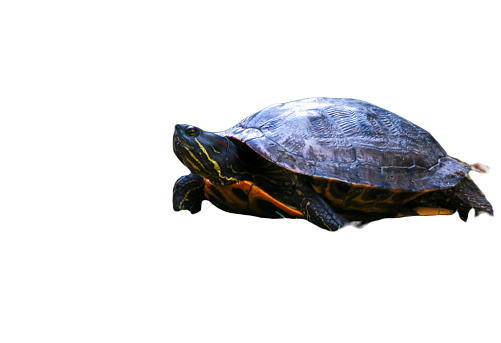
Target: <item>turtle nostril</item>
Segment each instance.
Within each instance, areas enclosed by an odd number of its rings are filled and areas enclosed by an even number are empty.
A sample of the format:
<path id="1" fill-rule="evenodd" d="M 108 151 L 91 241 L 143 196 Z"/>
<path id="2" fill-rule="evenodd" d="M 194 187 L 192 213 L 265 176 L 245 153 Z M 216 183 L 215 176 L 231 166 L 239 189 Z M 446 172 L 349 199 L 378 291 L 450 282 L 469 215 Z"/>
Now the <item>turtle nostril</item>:
<path id="1" fill-rule="evenodd" d="M 182 137 L 184 135 L 187 125 L 180 124 L 176 124 L 175 127 L 175 136 Z"/>

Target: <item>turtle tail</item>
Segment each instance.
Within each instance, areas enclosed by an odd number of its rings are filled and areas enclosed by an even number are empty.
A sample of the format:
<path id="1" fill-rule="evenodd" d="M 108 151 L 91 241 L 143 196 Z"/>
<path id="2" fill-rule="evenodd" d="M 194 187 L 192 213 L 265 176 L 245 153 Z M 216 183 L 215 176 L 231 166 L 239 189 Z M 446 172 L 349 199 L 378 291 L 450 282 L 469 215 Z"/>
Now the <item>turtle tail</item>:
<path id="1" fill-rule="evenodd" d="M 484 212 L 493 215 L 493 210 L 492 206 L 483 193 L 473 181 L 470 177 L 465 177 L 453 188 L 453 192 L 449 198 L 449 205 L 451 209 L 457 209 L 458 212 L 461 219 L 466 222 L 468 217 L 469 211 L 474 208 L 475 211 L 475 216 L 478 216 L 482 212 Z"/>

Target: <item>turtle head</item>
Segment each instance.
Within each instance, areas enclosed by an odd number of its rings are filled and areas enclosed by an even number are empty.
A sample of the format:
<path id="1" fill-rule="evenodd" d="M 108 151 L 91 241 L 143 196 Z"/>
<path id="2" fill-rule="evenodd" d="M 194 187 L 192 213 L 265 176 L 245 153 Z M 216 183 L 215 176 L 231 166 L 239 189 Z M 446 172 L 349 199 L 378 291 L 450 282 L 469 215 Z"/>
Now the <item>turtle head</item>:
<path id="1" fill-rule="evenodd" d="M 234 172 L 235 166 L 238 162 L 236 146 L 228 138 L 212 133 L 204 131 L 194 126 L 177 124 L 175 128 L 173 143 L 174 152 L 179 159 L 192 173 L 208 179 L 217 184 L 230 184 L 240 180 L 238 173 Z"/>

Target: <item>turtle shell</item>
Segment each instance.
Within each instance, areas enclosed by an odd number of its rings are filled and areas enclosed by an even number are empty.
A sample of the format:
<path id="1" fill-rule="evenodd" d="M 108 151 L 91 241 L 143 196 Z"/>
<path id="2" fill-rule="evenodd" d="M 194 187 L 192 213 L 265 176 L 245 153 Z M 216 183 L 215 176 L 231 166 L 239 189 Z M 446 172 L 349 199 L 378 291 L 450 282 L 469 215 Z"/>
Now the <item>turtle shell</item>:
<path id="1" fill-rule="evenodd" d="M 429 132 L 395 114 L 365 101 L 341 98 L 310 98 L 302 100 L 272 105 L 248 117 L 233 127 L 218 134 L 243 142 L 260 155 L 279 166 L 300 174 L 358 185 L 372 186 L 378 188 L 413 191 L 422 191 L 453 187 L 465 176 L 470 169 L 469 165 L 449 156 Z"/>

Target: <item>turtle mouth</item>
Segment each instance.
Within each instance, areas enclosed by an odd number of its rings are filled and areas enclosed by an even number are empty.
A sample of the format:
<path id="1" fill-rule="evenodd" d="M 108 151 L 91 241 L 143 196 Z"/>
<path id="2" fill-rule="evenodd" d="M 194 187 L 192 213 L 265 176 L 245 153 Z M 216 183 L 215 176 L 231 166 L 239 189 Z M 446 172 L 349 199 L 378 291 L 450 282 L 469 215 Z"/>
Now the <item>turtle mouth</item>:
<path id="1" fill-rule="evenodd" d="M 188 150 L 191 151 L 197 151 L 197 147 L 189 143 L 191 142 L 187 142 L 180 138 L 175 135 L 173 139 L 173 147 L 175 151 L 179 151 L 179 152 Z"/>
<path id="2" fill-rule="evenodd" d="M 178 138 L 179 137 L 174 136 L 173 142 L 174 144 L 174 149 L 195 151 L 198 148 L 192 146 Z"/>
<path id="3" fill-rule="evenodd" d="M 175 137 L 173 140 L 173 148 L 174 152 L 177 157 L 184 165 L 188 166 L 189 164 L 187 159 L 189 154 L 188 150 L 189 150 L 181 140 Z"/>
<path id="4" fill-rule="evenodd" d="M 173 141 L 174 148 L 175 150 L 178 149 L 183 149 L 187 148 L 185 146 L 178 137 L 174 136 Z"/>
<path id="5" fill-rule="evenodd" d="M 174 136 L 173 141 L 175 146 L 182 147 L 184 147 L 184 145 L 181 141 L 177 136 Z"/>

